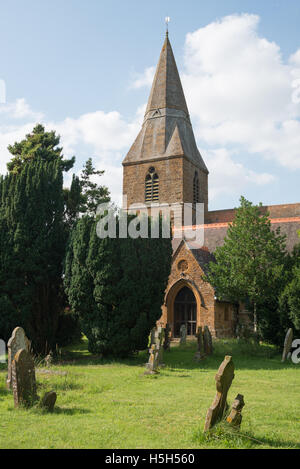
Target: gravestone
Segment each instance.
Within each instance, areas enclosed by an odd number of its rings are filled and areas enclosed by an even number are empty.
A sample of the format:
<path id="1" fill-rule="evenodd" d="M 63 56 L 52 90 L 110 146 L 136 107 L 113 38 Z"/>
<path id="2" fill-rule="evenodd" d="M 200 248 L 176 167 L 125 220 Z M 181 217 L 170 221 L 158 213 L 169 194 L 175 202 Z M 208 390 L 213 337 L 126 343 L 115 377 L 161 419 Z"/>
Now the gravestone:
<path id="1" fill-rule="evenodd" d="M 288 356 L 290 352 L 293 340 L 293 331 L 290 327 L 290 330 L 289 328 L 285 337 L 284 346 L 284 347 L 281 361 L 284 362 Z"/>
<path id="2" fill-rule="evenodd" d="M 156 327 L 153 327 L 151 330 L 149 340 L 149 345 L 151 348 L 151 345 L 155 343 L 155 339 Z"/>
<path id="3" fill-rule="evenodd" d="M 243 397 L 243 395 L 239 394 L 238 394 L 235 399 L 232 405 L 231 411 L 229 415 L 226 420 L 229 424 L 237 429 L 239 429 L 241 424 L 242 419 L 242 415 L 241 412 L 245 404 Z"/>
<path id="4" fill-rule="evenodd" d="M 161 365 L 163 364 L 163 347 L 164 335 L 164 331 L 162 327 L 160 326 L 158 326 L 155 331 L 155 341 L 156 349 L 158 353 L 158 364 Z"/>
<path id="5" fill-rule="evenodd" d="M 186 339 L 187 333 L 186 326 L 184 323 L 182 326 L 181 324 L 180 331 L 180 345 L 182 345 L 186 344 Z"/>
<path id="6" fill-rule="evenodd" d="M 227 397 L 228 391 L 234 378 L 234 365 L 231 356 L 225 356 L 225 357 L 215 377 L 216 383 L 216 388 L 217 392 L 214 400 L 207 412 L 205 423 L 204 431 L 207 431 L 215 425 L 219 421 L 223 418 L 224 413 L 228 406 L 227 401 Z"/>
<path id="7" fill-rule="evenodd" d="M 7 386 L 8 390 L 12 388 L 12 363 L 14 359 L 16 354 L 19 350 L 24 349 L 29 352 L 30 350 L 30 342 L 25 333 L 22 327 L 16 327 L 13 331 L 11 337 L 8 342 L 7 346 L 8 350 L 8 369 Z"/>
<path id="8" fill-rule="evenodd" d="M 40 405 L 45 408 L 49 411 L 52 412 L 54 408 L 54 407 L 57 397 L 56 393 L 53 391 L 52 391 L 45 393 L 45 394 L 42 399 Z"/>
<path id="9" fill-rule="evenodd" d="M 213 352 L 212 337 L 209 329 L 207 325 L 205 327 L 204 325 L 203 338 L 204 354 L 207 355 L 211 355 Z"/>
<path id="10" fill-rule="evenodd" d="M 170 338 L 171 330 L 169 324 L 167 323 L 165 328 L 164 331 L 164 342 L 163 347 L 165 351 L 169 351 L 170 349 Z"/>
<path id="11" fill-rule="evenodd" d="M 21 404 L 28 406 L 32 405 L 38 398 L 36 392 L 36 388 L 35 369 L 33 360 L 31 355 L 26 349 L 20 349 L 16 354 L 12 363 L 12 384 L 14 399 L 14 404 L 16 408 Z"/>
<path id="12" fill-rule="evenodd" d="M 0 339 L 0 363 L 6 363 L 6 344 L 4 340 L 2 339 Z"/>
<path id="13" fill-rule="evenodd" d="M 154 374 L 158 373 L 158 368 L 159 360 L 158 351 L 156 348 L 156 344 L 152 344 L 149 350 L 149 360 L 146 365 L 146 370 L 144 373 L 145 375 L 150 374 Z"/>
<path id="14" fill-rule="evenodd" d="M 204 347 L 203 332 L 201 326 L 199 326 L 197 332 L 196 336 L 197 338 L 197 351 L 194 357 L 195 359 L 199 360 L 203 358 L 204 358 Z"/>

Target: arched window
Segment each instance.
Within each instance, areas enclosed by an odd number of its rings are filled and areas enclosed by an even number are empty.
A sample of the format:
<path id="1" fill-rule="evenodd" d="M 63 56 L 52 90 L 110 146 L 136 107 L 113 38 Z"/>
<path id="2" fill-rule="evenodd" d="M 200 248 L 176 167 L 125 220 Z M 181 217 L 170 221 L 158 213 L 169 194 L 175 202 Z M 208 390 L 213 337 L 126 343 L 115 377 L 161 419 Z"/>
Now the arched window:
<path id="1" fill-rule="evenodd" d="M 145 201 L 148 202 L 155 201 L 159 201 L 159 178 L 156 172 L 154 167 L 150 167 L 145 179 Z"/>
<path id="2" fill-rule="evenodd" d="M 194 175 L 193 186 L 193 204 L 199 203 L 200 202 L 199 185 L 199 179 L 197 171 L 196 171 Z"/>

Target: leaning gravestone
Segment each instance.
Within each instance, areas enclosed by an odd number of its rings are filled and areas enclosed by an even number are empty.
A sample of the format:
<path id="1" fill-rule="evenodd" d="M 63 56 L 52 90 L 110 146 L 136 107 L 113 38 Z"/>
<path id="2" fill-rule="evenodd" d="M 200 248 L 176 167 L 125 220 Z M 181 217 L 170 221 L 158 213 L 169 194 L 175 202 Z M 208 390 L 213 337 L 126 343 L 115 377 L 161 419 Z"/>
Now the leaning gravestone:
<path id="1" fill-rule="evenodd" d="M 204 358 L 204 347 L 203 332 L 201 327 L 199 325 L 196 336 L 197 338 L 197 351 L 194 357 L 197 360 L 202 360 L 200 359 Z"/>
<path id="2" fill-rule="evenodd" d="M 293 331 L 290 327 L 287 332 L 284 343 L 284 347 L 281 361 L 284 362 L 288 356 L 290 352 L 293 340 Z"/>
<path id="3" fill-rule="evenodd" d="M 24 349 L 20 349 L 16 354 L 14 359 L 12 363 L 12 384 L 14 399 L 14 404 L 16 408 L 21 404 L 27 406 L 31 406 L 38 398 L 36 392 L 36 388 L 35 369 L 33 360 L 29 352 Z"/>
<path id="4" fill-rule="evenodd" d="M 211 355 L 213 352 L 212 337 L 209 329 L 207 325 L 205 326 L 204 327 L 203 335 L 204 349 L 204 354 L 207 355 Z"/>
<path id="5" fill-rule="evenodd" d="M 180 345 L 182 345 L 186 344 L 186 340 L 187 332 L 186 326 L 184 323 L 182 326 L 181 324 L 180 331 Z"/>
<path id="6" fill-rule="evenodd" d="M 228 406 L 227 401 L 227 397 L 228 391 L 234 378 L 234 365 L 231 356 L 225 356 L 225 357 L 215 377 L 216 383 L 216 388 L 217 392 L 214 400 L 211 406 L 208 410 L 206 415 L 204 431 L 207 431 L 215 425 L 219 421 L 222 419 L 225 411 Z"/>
<path id="7" fill-rule="evenodd" d="M 241 412 L 245 404 L 243 397 L 243 395 L 239 394 L 238 394 L 235 399 L 232 405 L 231 411 L 229 415 L 226 420 L 231 426 L 237 428 L 235 429 L 239 429 L 241 424 L 242 419 L 242 415 Z"/>
<path id="8" fill-rule="evenodd" d="M 20 349 L 24 349 L 29 352 L 30 348 L 30 342 L 25 333 L 22 327 L 16 327 L 13 331 L 11 337 L 8 342 L 7 346 L 8 350 L 8 367 L 7 388 L 11 390 L 12 384 L 12 363 L 14 359 L 16 354 Z"/>

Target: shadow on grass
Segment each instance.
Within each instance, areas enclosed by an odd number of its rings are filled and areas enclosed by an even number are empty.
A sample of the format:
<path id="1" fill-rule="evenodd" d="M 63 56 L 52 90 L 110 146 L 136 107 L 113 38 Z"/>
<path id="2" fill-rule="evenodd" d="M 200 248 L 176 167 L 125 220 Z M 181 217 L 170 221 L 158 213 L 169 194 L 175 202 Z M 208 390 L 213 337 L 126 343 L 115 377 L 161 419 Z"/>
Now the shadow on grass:
<path id="1" fill-rule="evenodd" d="M 66 415 L 70 415 L 70 416 L 74 415 L 85 414 L 91 413 L 91 411 L 87 409 L 81 408 L 65 408 L 57 407 L 57 406 L 53 408 L 52 414 L 56 414 L 61 415 L 61 414 Z"/>
<path id="2" fill-rule="evenodd" d="M 236 369 L 259 370 L 277 370 L 294 369 L 296 365 L 289 361 L 281 363 L 281 357 L 278 350 L 274 347 L 266 344 L 258 345 L 232 339 L 227 340 L 218 340 L 214 341 L 214 351 L 213 355 L 205 357 L 203 360 L 197 361 L 193 358 L 196 352 L 197 346 L 196 340 L 189 341 L 184 345 L 179 345 L 179 343 L 171 343 L 171 351 L 164 351 L 163 360 L 168 371 L 183 369 L 197 370 L 201 371 L 210 370 L 217 370 L 223 360 L 225 355 L 232 355 Z M 64 350 L 62 356 L 57 365 L 62 366 L 84 366 L 107 365 L 144 366 L 148 359 L 148 350 L 142 351 L 135 355 L 127 358 L 105 357 L 89 354 L 86 341 L 83 341 L 79 344 L 73 345 L 71 350 Z"/>
<path id="3" fill-rule="evenodd" d="M 193 440 L 200 445 L 205 444 L 206 447 L 214 447 L 218 446 L 228 448 L 258 449 L 262 447 L 267 447 L 280 449 L 281 448 L 300 449 L 300 444 L 291 441 L 278 439 L 274 439 L 263 437 L 256 438 L 253 434 L 249 432 L 237 431 L 233 429 L 225 422 L 221 422 L 207 432 L 205 434 L 202 429 L 196 430 L 193 436 Z"/>

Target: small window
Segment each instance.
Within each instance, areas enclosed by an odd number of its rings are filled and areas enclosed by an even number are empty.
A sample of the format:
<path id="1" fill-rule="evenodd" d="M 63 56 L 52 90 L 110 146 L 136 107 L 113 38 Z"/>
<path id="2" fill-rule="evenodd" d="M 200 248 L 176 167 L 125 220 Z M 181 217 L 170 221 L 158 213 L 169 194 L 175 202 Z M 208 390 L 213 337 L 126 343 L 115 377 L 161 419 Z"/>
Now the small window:
<path id="1" fill-rule="evenodd" d="M 155 201 L 159 201 L 159 178 L 156 172 L 154 167 L 150 167 L 146 176 L 145 181 L 145 201 L 148 202 Z"/>

